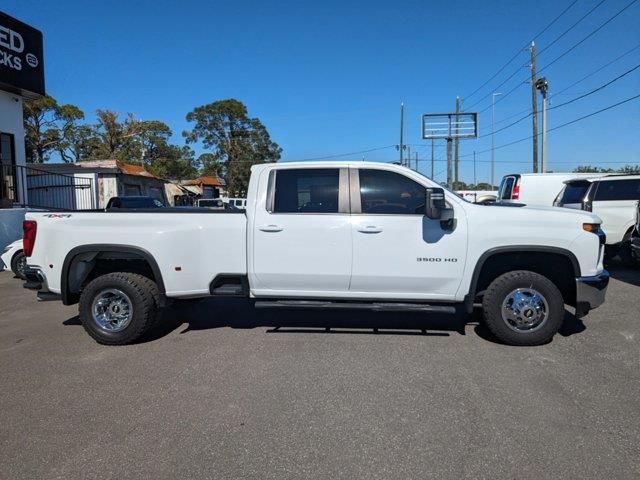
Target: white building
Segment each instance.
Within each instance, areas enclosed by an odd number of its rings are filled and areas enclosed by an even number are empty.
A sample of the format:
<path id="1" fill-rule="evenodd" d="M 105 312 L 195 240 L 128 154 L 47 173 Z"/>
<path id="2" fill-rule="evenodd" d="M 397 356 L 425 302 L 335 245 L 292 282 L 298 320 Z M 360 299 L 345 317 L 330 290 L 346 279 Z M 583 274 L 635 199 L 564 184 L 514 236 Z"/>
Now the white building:
<path id="1" fill-rule="evenodd" d="M 43 45 L 41 32 L 15 19 L 0 11 L 0 248 L 21 236 L 21 224 L 25 210 L 12 208 L 17 203 L 28 204 L 26 188 L 22 179 L 26 161 L 23 120 L 23 100 L 29 98 L 37 98 L 45 94 L 44 79 Z"/>

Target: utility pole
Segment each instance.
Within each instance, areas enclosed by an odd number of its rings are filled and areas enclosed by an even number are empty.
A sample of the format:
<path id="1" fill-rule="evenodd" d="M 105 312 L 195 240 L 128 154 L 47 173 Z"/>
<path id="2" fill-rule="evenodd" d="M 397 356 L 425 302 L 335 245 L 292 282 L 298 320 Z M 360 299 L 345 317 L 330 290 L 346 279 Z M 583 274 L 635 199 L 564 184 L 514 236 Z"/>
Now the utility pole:
<path id="1" fill-rule="evenodd" d="M 538 173 L 538 122 L 537 99 L 536 83 L 537 81 L 537 68 L 536 59 L 537 55 L 535 43 L 532 40 L 530 49 L 531 59 L 531 89 L 532 111 L 532 125 L 533 155 L 533 173 Z"/>
<path id="2" fill-rule="evenodd" d="M 452 148 L 453 140 L 450 135 L 446 138 L 447 144 L 447 186 L 451 189 L 453 189 L 453 161 Z"/>
<path id="3" fill-rule="evenodd" d="M 410 168 L 411 162 L 411 150 L 410 146 L 407 146 L 407 155 L 406 166 Z"/>
<path id="4" fill-rule="evenodd" d="M 492 136 L 491 157 L 491 182 L 492 188 L 495 184 L 495 97 L 502 94 L 495 92 L 492 95 L 492 133 L 491 138 Z"/>
<path id="5" fill-rule="evenodd" d="M 431 142 L 431 180 L 434 180 L 435 173 L 434 166 L 435 168 L 434 145 L 434 140 L 432 137 Z"/>
<path id="6" fill-rule="evenodd" d="M 415 171 L 417 172 L 419 171 L 418 162 L 418 152 L 416 152 L 415 155 Z"/>
<path id="7" fill-rule="evenodd" d="M 454 179 L 457 184 L 459 177 L 459 140 L 457 136 L 456 137 L 454 147 Z M 456 130 L 458 129 L 459 123 L 460 103 L 460 99 L 457 95 L 456 100 Z"/>
<path id="8" fill-rule="evenodd" d="M 400 165 L 404 165 L 403 153 L 406 147 L 403 142 L 404 120 L 404 104 L 405 103 L 401 102 L 400 115 L 400 141 L 399 145 L 396 145 L 396 149 L 399 150 L 399 157 Z"/>
<path id="9" fill-rule="evenodd" d="M 473 162 L 474 180 L 474 187 L 477 189 L 476 169 L 476 152 L 474 149 L 473 154 Z"/>
<path id="10" fill-rule="evenodd" d="M 542 173 L 546 173 L 548 164 L 547 149 L 547 108 L 548 98 L 547 94 L 548 90 L 548 83 L 545 77 L 541 77 L 536 82 L 536 89 L 540 90 L 542 95 L 542 139 L 541 162 L 541 169 Z"/>

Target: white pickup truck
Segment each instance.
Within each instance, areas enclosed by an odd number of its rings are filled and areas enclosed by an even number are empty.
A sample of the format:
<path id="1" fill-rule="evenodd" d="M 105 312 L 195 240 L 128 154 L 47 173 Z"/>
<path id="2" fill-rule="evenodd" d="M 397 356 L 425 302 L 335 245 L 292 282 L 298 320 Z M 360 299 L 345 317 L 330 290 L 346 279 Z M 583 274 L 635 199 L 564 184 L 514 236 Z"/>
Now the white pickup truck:
<path id="1" fill-rule="evenodd" d="M 249 296 L 258 308 L 368 309 L 377 311 L 468 312 L 481 303 L 486 324 L 500 342 L 515 345 L 534 345 L 548 342 L 563 323 L 565 303 L 574 307 L 579 317 L 603 303 L 609 276 L 603 265 L 604 238 L 598 217 L 587 212 L 549 207 L 530 208 L 522 205 L 476 205 L 466 201 L 418 173 L 398 165 L 369 162 L 308 162 L 261 164 L 253 167 L 248 191 L 246 212 L 166 209 L 95 212 L 27 213 L 24 228 L 24 251 L 28 259 L 26 287 L 38 290 L 39 299 L 61 299 L 65 305 L 79 303 L 80 319 L 89 335 L 102 344 L 123 344 L 135 341 L 155 323 L 158 309 L 171 300 L 215 296 Z"/>

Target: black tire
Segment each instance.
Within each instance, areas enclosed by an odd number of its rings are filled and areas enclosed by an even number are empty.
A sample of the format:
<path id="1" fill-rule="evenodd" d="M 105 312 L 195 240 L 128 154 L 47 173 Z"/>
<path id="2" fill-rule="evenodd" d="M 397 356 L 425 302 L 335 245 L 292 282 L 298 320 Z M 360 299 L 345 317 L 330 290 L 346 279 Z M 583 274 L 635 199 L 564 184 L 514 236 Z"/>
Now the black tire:
<path id="1" fill-rule="evenodd" d="M 19 250 L 13 257 L 11 261 L 11 269 L 15 275 L 17 277 L 23 280 L 26 280 L 26 277 L 24 273 L 24 268 L 26 265 L 26 258 L 23 252 Z"/>
<path id="2" fill-rule="evenodd" d="M 157 300 L 159 296 L 157 285 L 150 279 L 139 274 L 120 272 L 116 272 L 103 275 L 91 281 L 82 292 L 79 303 L 79 314 L 80 320 L 86 332 L 100 344 L 109 345 L 122 345 L 134 342 L 140 338 L 154 326 L 158 315 L 158 307 Z M 119 331 L 109 331 L 101 327 L 98 321 L 94 319 L 93 310 L 94 301 L 106 291 L 115 289 L 124 292 L 130 301 L 132 312 L 128 325 Z"/>
<path id="3" fill-rule="evenodd" d="M 531 271 L 519 270 L 506 273 L 496 278 L 488 287 L 483 298 L 483 315 L 486 326 L 500 342 L 510 345 L 519 346 L 531 346 L 544 344 L 550 341 L 558 331 L 563 321 L 565 309 L 563 297 L 557 286 L 547 278 Z M 525 326 L 520 329 L 515 325 L 504 319 L 502 314 L 503 302 L 517 289 L 534 290 L 542 296 L 547 306 L 546 315 L 537 328 L 528 331 Z"/>

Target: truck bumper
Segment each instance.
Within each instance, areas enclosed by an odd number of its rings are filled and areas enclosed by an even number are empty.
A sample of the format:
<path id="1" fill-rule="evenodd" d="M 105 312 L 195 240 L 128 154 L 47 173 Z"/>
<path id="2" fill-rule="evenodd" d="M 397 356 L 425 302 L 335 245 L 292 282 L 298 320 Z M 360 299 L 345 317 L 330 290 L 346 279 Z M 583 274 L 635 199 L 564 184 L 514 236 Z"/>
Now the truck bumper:
<path id="1" fill-rule="evenodd" d="M 37 297 L 39 301 L 53 301 L 62 300 L 60 295 L 49 291 L 46 277 L 40 268 L 36 267 L 30 267 L 28 266 L 25 271 L 25 275 L 27 279 L 23 286 L 25 288 L 37 291 Z"/>
<path id="2" fill-rule="evenodd" d="M 587 277 L 580 277 L 576 278 L 576 316 L 579 318 L 585 315 L 591 310 L 603 304 L 605 300 L 605 296 L 610 276 L 607 270 L 603 270 L 599 275 Z"/>
<path id="3" fill-rule="evenodd" d="M 630 244 L 631 254 L 633 258 L 637 261 L 640 261 L 640 237 L 632 237 Z"/>

